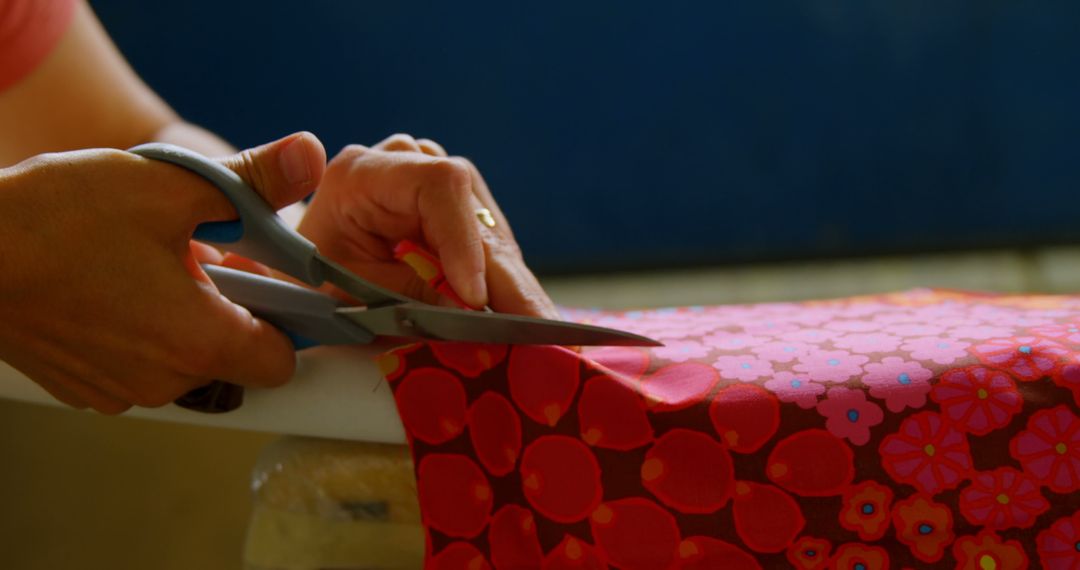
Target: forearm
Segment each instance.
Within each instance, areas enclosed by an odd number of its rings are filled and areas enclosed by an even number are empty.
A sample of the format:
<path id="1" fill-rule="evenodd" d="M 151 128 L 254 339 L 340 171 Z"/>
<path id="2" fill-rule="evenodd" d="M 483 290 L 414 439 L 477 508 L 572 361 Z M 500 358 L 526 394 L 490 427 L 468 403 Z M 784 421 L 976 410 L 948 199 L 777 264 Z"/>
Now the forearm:
<path id="1" fill-rule="evenodd" d="M 116 48 L 88 6 L 82 2 L 77 8 L 72 22 L 58 45 L 34 72 L 12 87 L 0 94 L 0 124 L 4 124 L 4 136 L 0 138 L 0 166 L 9 165 L 38 154 L 88 148 L 127 148 L 145 142 L 157 141 L 174 143 L 214 157 L 236 152 L 228 143 L 206 130 L 186 122 L 137 76 Z"/>

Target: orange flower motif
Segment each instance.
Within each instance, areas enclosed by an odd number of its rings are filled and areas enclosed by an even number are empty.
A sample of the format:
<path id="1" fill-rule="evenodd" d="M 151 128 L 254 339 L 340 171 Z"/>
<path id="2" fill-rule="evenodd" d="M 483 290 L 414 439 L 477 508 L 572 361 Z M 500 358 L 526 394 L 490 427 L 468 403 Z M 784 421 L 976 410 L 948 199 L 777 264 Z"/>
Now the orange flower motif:
<path id="1" fill-rule="evenodd" d="M 927 495 L 917 494 L 895 504 L 892 515 L 898 539 L 909 547 L 916 558 L 926 562 L 935 562 L 941 559 L 947 547 L 954 539 L 952 512 L 947 506 L 932 502 Z"/>
<path id="2" fill-rule="evenodd" d="M 953 553 L 957 561 L 957 570 L 1024 570 L 1028 568 L 1029 562 L 1021 544 L 1014 540 L 1003 541 L 991 531 L 985 530 L 975 536 L 966 536 L 959 538 L 953 546 Z"/>
<path id="3" fill-rule="evenodd" d="M 788 560 L 799 570 L 823 570 L 828 566 L 831 544 L 828 540 L 804 536 L 798 539 L 787 551 L 786 555 Z"/>
<path id="4" fill-rule="evenodd" d="M 886 550 L 880 547 L 869 546 L 857 543 L 847 543 L 838 547 L 836 552 L 830 563 L 829 568 L 833 570 L 889 570 L 889 558 Z"/>
<path id="5" fill-rule="evenodd" d="M 882 537 L 888 529 L 889 521 L 890 506 L 893 496 L 891 489 L 875 482 L 870 480 L 850 487 L 843 495 L 843 507 L 839 516 L 839 523 L 846 529 L 858 532 L 860 539 L 864 541 L 873 541 Z"/>

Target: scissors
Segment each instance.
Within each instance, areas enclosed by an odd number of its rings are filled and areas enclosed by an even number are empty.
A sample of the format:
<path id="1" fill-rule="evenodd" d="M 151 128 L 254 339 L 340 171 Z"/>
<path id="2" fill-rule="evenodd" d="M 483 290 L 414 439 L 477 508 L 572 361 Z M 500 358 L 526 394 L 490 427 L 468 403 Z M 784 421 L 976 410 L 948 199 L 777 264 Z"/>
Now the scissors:
<path id="1" fill-rule="evenodd" d="M 164 143 L 149 143 L 128 150 L 136 155 L 177 165 L 205 178 L 227 197 L 240 215 L 237 220 L 199 224 L 193 238 L 212 243 L 278 270 L 314 288 L 328 282 L 365 304 L 354 307 L 322 292 L 278 280 L 218 266 L 204 265 L 203 269 L 225 297 L 282 330 L 299 350 L 319 345 L 370 343 L 379 335 L 433 340 L 512 344 L 659 346 L 657 341 L 628 332 L 582 324 L 490 312 L 456 309 L 426 304 L 377 286 L 320 254 L 314 244 L 290 228 L 255 190 L 248 186 L 235 172 L 191 150 Z M 239 408 L 243 401 L 243 388 L 216 380 L 179 398 L 175 403 L 185 408 L 208 413 L 220 413 Z"/>

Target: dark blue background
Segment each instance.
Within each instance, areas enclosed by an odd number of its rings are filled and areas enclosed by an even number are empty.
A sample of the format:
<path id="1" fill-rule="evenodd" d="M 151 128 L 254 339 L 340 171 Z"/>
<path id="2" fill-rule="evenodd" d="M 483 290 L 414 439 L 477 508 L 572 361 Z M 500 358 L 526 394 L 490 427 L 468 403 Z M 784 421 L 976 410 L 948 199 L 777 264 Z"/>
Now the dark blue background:
<path id="1" fill-rule="evenodd" d="M 1026 3 L 986 0 L 960 2 L 843 0 L 673 4 L 655 2 L 575 3 L 271 2 L 141 2 L 98 0 L 91 3 L 137 71 L 182 114 L 244 147 L 297 130 L 312 130 L 335 152 L 348 142 L 372 143 L 398 130 L 438 140 L 454 153 L 470 156 L 486 175 L 532 264 L 544 273 L 1076 241 L 1075 221 L 1080 213 L 1080 162 L 1075 141 L 1080 125 L 1080 1 Z"/>

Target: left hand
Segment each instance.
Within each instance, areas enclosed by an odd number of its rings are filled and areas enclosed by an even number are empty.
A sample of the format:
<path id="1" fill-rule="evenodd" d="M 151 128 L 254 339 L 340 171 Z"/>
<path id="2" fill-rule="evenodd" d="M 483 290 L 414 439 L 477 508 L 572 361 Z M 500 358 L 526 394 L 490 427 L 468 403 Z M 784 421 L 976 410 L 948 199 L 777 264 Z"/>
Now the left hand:
<path id="1" fill-rule="evenodd" d="M 371 147 L 348 145 L 328 165 L 323 180 L 297 230 L 314 242 L 322 253 L 379 285 L 429 303 L 448 304 L 406 265 L 394 259 L 393 245 L 407 238 L 431 250 L 442 261 L 449 283 L 468 305 L 477 308 L 487 305 L 496 311 L 548 318 L 560 318 L 556 308 L 526 265 L 508 224 L 477 169 L 467 159 L 449 156 L 437 142 L 397 134 Z M 496 223 L 491 229 L 479 221 L 476 211 L 487 207 Z"/>

